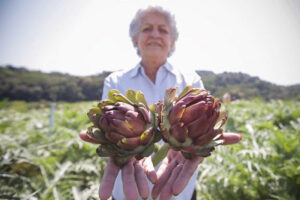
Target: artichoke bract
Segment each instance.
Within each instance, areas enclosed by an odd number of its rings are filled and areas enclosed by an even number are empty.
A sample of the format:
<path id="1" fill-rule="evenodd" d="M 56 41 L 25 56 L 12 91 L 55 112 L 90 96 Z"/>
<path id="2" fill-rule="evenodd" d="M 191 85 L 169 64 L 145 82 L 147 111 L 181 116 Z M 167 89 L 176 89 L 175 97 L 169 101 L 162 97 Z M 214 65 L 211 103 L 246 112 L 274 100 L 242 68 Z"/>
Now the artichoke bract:
<path id="1" fill-rule="evenodd" d="M 108 99 L 100 101 L 98 105 L 89 110 L 88 115 L 93 124 L 88 130 L 87 135 L 92 139 L 100 143 L 100 145 L 97 149 L 97 154 L 102 157 L 112 157 L 115 163 L 120 166 L 123 166 L 130 158 L 135 157 L 138 159 L 148 156 L 153 152 L 155 142 L 161 139 L 160 135 L 157 131 L 157 119 L 154 105 L 148 106 L 143 94 L 139 91 L 128 90 L 125 95 L 121 94 L 118 90 L 112 90 L 108 92 Z"/>
<path id="2" fill-rule="evenodd" d="M 168 143 L 173 149 L 180 151 L 187 158 L 192 158 L 192 156 L 198 156 L 205 157 L 209 156 L 216 146 L 223 143 L 222 136 L 223 131 L 222 128 L 227 119 L 226 113 L 220 111 L 221 103 L 219 99 L 213 97 L 207 90 L 203 89 L 195 88 L 188 86 L 176 97 L 177 88 L 170 88 L 165 92 L 164 104 L 161 103 L 162 109 L 160 120 L 160 128 L 164 141 Z"/>

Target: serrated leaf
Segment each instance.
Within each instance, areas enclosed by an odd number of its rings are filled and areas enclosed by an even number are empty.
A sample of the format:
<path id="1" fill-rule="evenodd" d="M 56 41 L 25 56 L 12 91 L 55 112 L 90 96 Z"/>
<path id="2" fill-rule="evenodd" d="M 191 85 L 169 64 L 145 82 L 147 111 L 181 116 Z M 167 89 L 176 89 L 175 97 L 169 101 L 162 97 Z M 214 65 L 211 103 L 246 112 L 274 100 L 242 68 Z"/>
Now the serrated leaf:
<path id="1" fill-rule="evenodd" d="M 108 142 L 106 138 L 105 137 L 104 133 L 100 130 L 102 129 L 96 129 L 92 127 L 89 127 L 87 133 L 88 137 L 102 144 L 106 143 Z"/>
<path id="2" fill-rule="evenodd" d="M 137 91 L 136 94 L 136 98 L 137 102 L 140 102 L 144 104 L 147 109 L 148 111 L 149 109 L 148 105 L 146 101 L 143 93 L 139 91 Z"/>
<path id="3" fill-rule="evenodd" d="M 108 105 L 114 105 L 115 102 L 111 100 L 101 100 L 98 104 L 97 106 L 100 108 L 101 108 Z"/>
<path id="4" fill-rule="evenodd" d="M 213 140 L 208 143 L 207 144 L 203 146 L 203 149 L 214 147 L 219 145 L 223 143 L 224 142 L 221 138 L 221 140 L 214 140 L 216 141 Z"/>
<path id="5" fill-rule="evenodd" d="M 227 120 L 227 115 L 226 111 L 221 111 L 217 120 L 217 122 L 214 127 L 214 129 L 219 129 L 224 125 Z"/>
<path id="6" fill-rule="evenodd" d="M 194 87 L 190 86 L 186 86 L 188 87 L 185 87 L 183 91 L 179 94 L 178 98 L 180 99 L 190 92 L 190 90 Z"/>
<path id="7" fill-rule="evenodd" d="M 88 113 L 88 115 L 99 114 L 97 115 L 102 115 L 103 114 L 102 110 L 98 107 L 94 107 L 90 109 Z"/>
<path id="8" fill-rule="evenodd" d="M 166 90 L 164 100 L 164 104 L 166 108 L 167 106 L 167 108 L 171 106 L 176 99 L 176 96 L 177 88 L 170 88 Z"/>
<path id="9" fill-rule="evenodd" d="M 207 93 L 209 92 L 203 89 L 195 88 L 192 87 L 192 86 L 188 86 L 180 93 L 179 97 L 175 100 L 178 102 L 178 101 L 186 96 L 191 93 L 194 95 L 201 94 L 203 92 Z"/>
<path id="10" fill-rule="evenodd" d="M 164 127 L 167 131 L 168 133 L 171 127 L 171 125 L 167 117 L 167 115 L 164 111 L 164 113 L 162 113 L 162 121 L 164 125 Z"/>
<path id="11" fill-rule="evenodd" d="M 115 100 L 120 102 L 124 102 L 131 105 L 133 105 L 135 104 L 131 101 L 125 96 L 121 94 L 114 94 L 114 96 Z"/>
<path id="12" fill-rule="evenodd" d="M 133 90 L 130 89 L 126 91 L 126 97 L 135 104 L 137 104 L 138 103 L 136 99 L 136 92 Z"/>
<path id="13" fill-rule="evenodd" d="M 109 91 L 108 94 L 108 98 L 114 102 L 116 102 L 115 95 L 120 94 L 121 94 L 121 92 L 115 89 L 113 89 Z"/>
<path id="14" fill-rule="evenodd" d="M 149 107 L 150 112 L 155 113 L 156 111 L 156 104 L 151 104 Z"/>

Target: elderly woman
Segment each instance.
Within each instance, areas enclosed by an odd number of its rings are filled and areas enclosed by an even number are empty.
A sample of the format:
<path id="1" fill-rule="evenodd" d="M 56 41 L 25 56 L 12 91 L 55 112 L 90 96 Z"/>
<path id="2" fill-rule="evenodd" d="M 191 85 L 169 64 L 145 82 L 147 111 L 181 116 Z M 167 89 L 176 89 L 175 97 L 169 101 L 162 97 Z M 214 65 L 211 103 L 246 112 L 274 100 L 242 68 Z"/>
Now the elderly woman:
<path id="1" fill-rule="evenodd" d="M 137 54 L 141 57 L 140 63 L 134 68 L 113 73 L 104 80 L 103 98 L 107 98 L 107 92 L 112 89 L 116 89 L 125 94 L 126 90 L 130 89 L 139 90 L 143 92 L 149 104 L 155 103 L 164 98 L 165 90 L 171 87 L 178 87 L 179 91 L 183 90 L 188 84 L 201 89 L 204 87 L 200 77 L 195 72 L 189 73 L 184 73 L 177 69 L 167 62 L 167 58 L 172 54 L 175 48 L 175 43 L 178 37 L 178 33 L 175 20 L 171 14 L 160 7 L 150 7 L 144 10 L 139 10 L 136 14 L 130 25 L 130 36 L 134 46 L 137 50 Z M 178 152 L 170 150 L 167 156 L 162 162 L 156 172 L 150 158 L 145 158 L 139 161 L 133 159 L 121 169 L 113 163 L 111 159 L 108 162 L 100 188 L 99 195 L 101 199 L 107 199 L 112 195 L 114 199 L 147 199 L 150 195 L 150 188 L 152 188 L 152 198 L 169 199 L 191 199 L 194 190 L 197 174 L 197 167 L 204 158 L 198 157 L 191 160 L 187 160 Z M 224 134 L 225 144 L 232 144 L 236 143 L 242 138 L 237 134 Z M 81 138 L 87 141 L 92 142 L 83 131 Z"/>

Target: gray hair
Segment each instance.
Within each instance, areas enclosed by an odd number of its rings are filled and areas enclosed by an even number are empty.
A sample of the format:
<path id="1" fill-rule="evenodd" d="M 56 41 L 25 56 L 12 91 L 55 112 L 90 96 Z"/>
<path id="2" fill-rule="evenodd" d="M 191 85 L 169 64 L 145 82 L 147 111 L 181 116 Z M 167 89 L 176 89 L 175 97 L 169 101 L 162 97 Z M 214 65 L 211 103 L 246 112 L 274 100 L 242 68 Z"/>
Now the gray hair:
<path id="1" fill-rule="evenodd" d="M 139 29 L 141 22 L 142 17 L 146 14 L 149 13 L 157 13 L 161 14 L 166 17 L 167 21 L 170 26 L 171 36 L 171 38 L 175 41 L 177 40 L 179 35 L 176 25 L 175 17 L 168 11 L 159 6 L 156 6 L 154 7 L 151 6 L 145 9 L 139 9 L 130 24 L 129 33 L 130 36 L 134 46 L 137 50 L 137 54 L 140 55 L 139 49 L 137 47 L 134 41 L 135 36 L 139 33 Z M 174 45 L 168 54 L 168 56 L 171 56 L 175 50 L 175 45 Z"/>

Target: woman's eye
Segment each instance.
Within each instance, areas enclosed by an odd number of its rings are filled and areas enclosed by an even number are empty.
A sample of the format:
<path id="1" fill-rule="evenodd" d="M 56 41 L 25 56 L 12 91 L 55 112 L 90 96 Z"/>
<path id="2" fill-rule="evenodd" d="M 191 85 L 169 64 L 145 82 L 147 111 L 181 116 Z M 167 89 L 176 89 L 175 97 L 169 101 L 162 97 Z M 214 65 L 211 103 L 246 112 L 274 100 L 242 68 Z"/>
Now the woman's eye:
<path id="1" fill-rule="evenodd" d="M 165 34 L 169 32 L 165 29 L 160 29 L 161 34 L 162 33 L 166 33 Z"/>
<path id="2" fill-rule="evenodd" d="M 144 27 L 143 32 L 147 32 L 151 31 L 151 28 L 147 27 L 149 28 L 145 28 Z"/>

